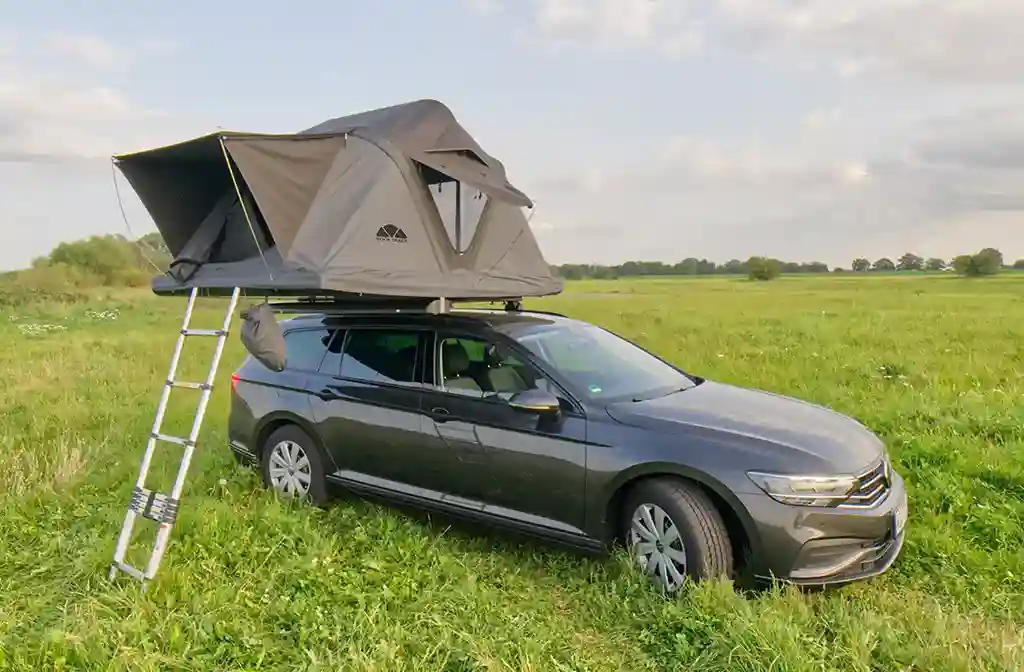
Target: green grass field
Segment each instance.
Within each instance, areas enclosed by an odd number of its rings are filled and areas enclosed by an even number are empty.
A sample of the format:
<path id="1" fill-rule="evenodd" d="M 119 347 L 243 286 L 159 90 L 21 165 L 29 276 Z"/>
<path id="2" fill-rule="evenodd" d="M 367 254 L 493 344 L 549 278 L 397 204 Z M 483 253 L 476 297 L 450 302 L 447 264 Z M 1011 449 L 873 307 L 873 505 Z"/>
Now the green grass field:
<path id="1" fill-rule="evenodd" d="M 157 579 L 144 594 L 130 579 L 108 584 L 106 573 L 159 395 L 184 303 L 140 293 L 101 298 L 90 304 L 28 306 L 0 322 L 0 670 L 231 670 L 807 670 L 1022 670 L 1024 658 L 1024 275 L 988 279 L 816 277 L 753 283 L 741 279 L 645 280 L 576 283 L 558 297 L 527 303 L 607 325 L 702 376 L 798 396 L 855 416 L 884 437 L 910 490 L 911 518 L 905 553 L 887 576 L 838 591 L 808 594 L 782 588 L 751 599 L 724 585 L 706 584 L 668 600 L 635 576 L 623 557 L 593 558 L 359 501 L 343 501 L 325 512 L 283 503 L 262 489 L 255 474 L 236 466 L 225 445 L 226 384 L 215 393 L 169 550 Z M 197 393 L 178 389 L 165 430 L 187 434 Z M 166 490 L 178 447 L 167 444 L 153 474 Z M 209 353 L 185 352 L 184 376 L 201 380 Z M 243 355 L 236 328 L 223 364 L 221 381 Z M 205 306 L 192 326 L 216 326 L 221 313 L 213 302 Z"/>

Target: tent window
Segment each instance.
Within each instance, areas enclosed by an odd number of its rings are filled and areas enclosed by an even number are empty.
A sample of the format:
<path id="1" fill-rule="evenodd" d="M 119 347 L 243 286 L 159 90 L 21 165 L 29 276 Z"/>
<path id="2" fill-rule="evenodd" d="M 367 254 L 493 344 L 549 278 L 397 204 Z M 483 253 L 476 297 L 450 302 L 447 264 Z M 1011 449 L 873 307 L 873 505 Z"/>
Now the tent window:
<path id="1" fill-rule="evenodd" d="M 471 245 L 480 221 L 481 215 L 489 197 L 482 192 L 470 186 L 454 181 L 447 181 L 430 185 L 429 189 L 445 227 L 450 243 L 459 252 L 465 252 Z M 457 204 L 461 206 L 461 217 L 456 216 Z"/>

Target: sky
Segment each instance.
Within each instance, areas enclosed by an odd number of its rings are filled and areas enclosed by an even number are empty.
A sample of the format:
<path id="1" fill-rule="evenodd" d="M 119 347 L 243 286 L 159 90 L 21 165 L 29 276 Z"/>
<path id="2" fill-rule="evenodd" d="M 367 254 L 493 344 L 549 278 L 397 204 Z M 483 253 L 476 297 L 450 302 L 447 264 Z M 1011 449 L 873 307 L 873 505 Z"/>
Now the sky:
<path id="1" fill-rule="evenodd" d="M 992 246 L 1011 260 L 1024 257 L 1024 3 L 1019 0 L 434 0 L 300 0 L 262 5 L 232 0 L 5 2 L 0 30 L 0 270 L 23 267 L 61 242 L 109 232 L 135 238 L 154 230 L 153 223 L 109 157 L 223 129 L 264 132 L 295 132 L 332 117 L 421 98 L 442 100 L 536 205 L 531 224 L 549 263 L 609 263 L 706 257 L 720 262 L 757 255 L 846 266 L 856 257 L 898 257 L 906 251 L 944 258 Z"/>

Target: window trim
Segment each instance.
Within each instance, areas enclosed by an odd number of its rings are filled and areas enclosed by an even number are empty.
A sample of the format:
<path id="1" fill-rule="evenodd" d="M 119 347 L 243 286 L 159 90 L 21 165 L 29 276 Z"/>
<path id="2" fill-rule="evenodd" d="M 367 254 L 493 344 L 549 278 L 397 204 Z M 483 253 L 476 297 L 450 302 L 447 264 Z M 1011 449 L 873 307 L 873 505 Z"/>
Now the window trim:
<path id="1" fill-rule="evenodd" d="M 424 341 L 430 338 L 429 332 L 425 340 L 423 333 L 431 331 L 429 327 L 418 325 L 347 324 L 336 328 L 345 330 L 345 339 L 342 345 L 341 359 L 338 372 L 334 374 L 329 374 L 333 379 L 365 385 L 407 390 L 422 390 L 426 388 L 424 381 L 424 373 L 422 368 Z M 344 360 L 348 352 L 351 335 L 354 331 L 394 331 L 415 333 L 419 338 L 417 344 L 417 354 L 413 369 L 413 382 L 399 381 L 369 380 L 352 376 L 342 375 Z"/>
<path id="2" fill-rule="evenodd" d="M 346 326 L 329 325 L 325 328 L 333 334 L 332 339 L 328 343 L 323 356 L 318 366 L 316 373 L 331 377 L 336 377 L 340 370 L 344 355 L 344 349 L 350 327 Z M 337 372 L 333 372 L 325 371 L 323 367 L 326 361 L 327 355 L 330 354 L 330 348 L 339 331 L 343 333 L 342 337 L 341 350 L 339 354 L 338 367 Z"/>

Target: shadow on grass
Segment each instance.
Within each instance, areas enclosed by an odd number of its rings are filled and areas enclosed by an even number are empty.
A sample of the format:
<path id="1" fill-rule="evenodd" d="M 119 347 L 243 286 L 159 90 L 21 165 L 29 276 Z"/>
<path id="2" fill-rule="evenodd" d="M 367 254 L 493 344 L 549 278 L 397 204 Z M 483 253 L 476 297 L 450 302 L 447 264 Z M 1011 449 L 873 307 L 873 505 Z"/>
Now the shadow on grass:
<path id="1" fill-rule="evenodd" d="M 581 576 L 593 577 L 587 582 L 606 581 L 634 581 L 642 577 L 620 541 L 608 548 L 589 550 L 503 526 L 497 523 L 488 523 L 455 514 L 426 509 L 412 504 L 394 501 L 379 495 L 359 494 L 337 488 L 331 506 L 345 506 L 361 515 L 372 516 L 384 511 L 397 513 L 422 526 L 424 533 L 437 539 L 445 538 L 454 541 L 460 551 L 481 554 L 497 553 L 516 561 L 519 566 L 547 574 L 556 579 L 568 571 L 577 579 Z M 750 576 L 739 576 L 732 581 L 736 595 L 751 600 L 757 600 L 780 586 L 756 581 Z M 804 593 L 832 593 L 836 588 L 803 588 Z M 684 592 L 665 596 L 670 599 L 680 598 Z M 651 584 L 652 592 L 658 593 Z"/>

